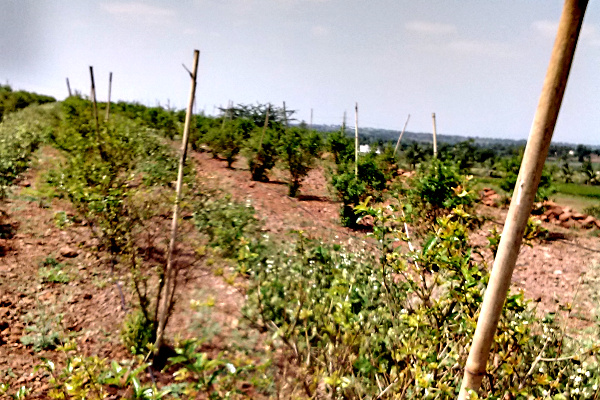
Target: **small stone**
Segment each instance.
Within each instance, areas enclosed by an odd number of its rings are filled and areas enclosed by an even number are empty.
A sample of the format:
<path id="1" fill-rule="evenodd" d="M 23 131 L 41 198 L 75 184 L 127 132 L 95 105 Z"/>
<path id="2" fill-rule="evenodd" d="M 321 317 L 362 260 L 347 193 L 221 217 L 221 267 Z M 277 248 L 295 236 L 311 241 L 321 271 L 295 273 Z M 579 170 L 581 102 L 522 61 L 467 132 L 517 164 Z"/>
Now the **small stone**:
<path id="1" fill-rule="evenodd" d="M 555 270 L 554 273 L 556 275 L 561 275 L 563 273 L 562 270 Z"/>
<path id="2" fill-rule="evenodd" d="M 78 256 L 79 255 L 79 251 L 77 249 L 67 246 L 63 247 L 59 250 L 60 255 L 67 258 L 73 258 Z"/>

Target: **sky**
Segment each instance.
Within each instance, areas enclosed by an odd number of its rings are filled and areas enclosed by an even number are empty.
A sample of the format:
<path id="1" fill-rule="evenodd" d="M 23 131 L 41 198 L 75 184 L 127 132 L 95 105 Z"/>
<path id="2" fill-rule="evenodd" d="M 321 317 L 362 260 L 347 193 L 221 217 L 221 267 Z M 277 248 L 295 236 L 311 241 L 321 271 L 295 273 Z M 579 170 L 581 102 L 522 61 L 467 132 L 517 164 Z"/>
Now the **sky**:
<path id="1" fill-rule="evenodd" d="M 432 113 L 436 112 L 437 132 L 443 134 L 518 139 L 527 139 L 539 97 L 563 4 L 555 0 L 501 1 L 461 0 L 207 0 L 161 1 L 1 0 L 0 5 L 0 83 L 8 83 L 15 89 L 29 90 L 63 99 L 67 94 L 66 77 L 73 89 L 88 94 L 90 85 L 89 66 L 93 66 L 99 101 L 107 100 L 109 71 L 113 73 L 112 99 L 183 108 L 187 105 L 191 79 L 182 64 L 191 69 L 194 49 L 200 50 L 196 110 L 211 115 L 231 100 L 236 104 L 270 103 L 296 110 L 296 119 L 309 122 L 312 108 L 314 124 L 340 124 L 346 111 L 348 124 L 354 124 L 354 104 L 359 103 L 359 126 L 400 130 L 410 113 L 407 131 L 432 132 Z M 600 2 L 590 1 L 553 141 L 600 145 Z"/>

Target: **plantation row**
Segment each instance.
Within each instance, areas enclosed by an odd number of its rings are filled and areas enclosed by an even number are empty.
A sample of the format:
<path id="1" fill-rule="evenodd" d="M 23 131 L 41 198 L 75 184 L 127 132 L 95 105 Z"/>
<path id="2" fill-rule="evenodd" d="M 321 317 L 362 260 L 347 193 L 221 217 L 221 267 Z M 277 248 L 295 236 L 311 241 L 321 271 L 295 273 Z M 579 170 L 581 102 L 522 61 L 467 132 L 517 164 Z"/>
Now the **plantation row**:
<path id="1" fill-rule="evenodd" d="M 157 329 L 158 305 L 164 295 L 164 266 L 149 262 L 141 239 L 151 224 L 159 224 L 172 205 L 171 184 L 175 180 L 177 159 L 168 142 L 180 130 L 181 114 L 122 103 L 108 120 L 97 125 L 89 102 L 74 96 L 57 105 L 30 108 L 7 116 L 0 127 L 0 141 L 8 144 L 0 148 L 0 165 L 18 164 L 15 168 L 1 167 L 4 188 L 26 169 L 31 153 L 44 143 L 59 150 L 62 158 L 44 177 L 56 197 L 68 199 L 100 242 L 98 251 L 109 256 L 106 267 L 114 272 L 136 299 L 123 325 L 122 342 L 134 354 L 129 362 L 118 362 L 80 354 L 74 341 L 57 337 L 47 348 L 58 345 L 63 355 L 61 362 L 44 361 L 41 365 L 51 398 L 105 398 L 112 388 L 132 398 L 203 398 L 222 399 L 266 397 L 349 399 L 404 398 L 447 399 L 456 397 L 486 284 L 489 278 L 488 267 L 477 254 L 496 251 L 499 233 L 490 234 L 488 247 L 474 247 L 468 237 L 484 220 L 473 213 L 476 199 L 471 176 L 465 175 L 474 164 L 487 162 L 484 152 L 464 144 L 442 151 L 438 160 L 423 154 L 413 157 L 419 145 L 406 146 L 398 157 L 391 146 L 360 156 L 355 166 L 353 141 L 341 131 L 323 135 L 303 126 L 287 127 L 291 112 L 266 106 L 229 108 L 221 118 L 197 117 L 192 136 L 192 148 L 225 158 L 229 167 L 243 154 L 249 170 L 249 179 L 266 180 L 274 167 L 288 171 L 290 196 L 300 193 L 302 180 L 316 164 L 328 170 L 331 184 L 340 201 L 341 223 L 352 228 L 369 218 L 377 248 L 366 251 L 306 238 L 302 233 L 276 238 L 267 236 L 251 205 L 236 203 L 222 193 L 199 189 L 193 167 L 187 169 L 183 206 L 208 249 L 195 251 L 200 259 L 208 253 L 211 259 L 230 265 L 244 281 L 246 299 L 237 333 L 261 332 L 261 346 L 237 348 L 231 343 L 224 354 L 210 356 L 203 347 L 209 337 L 177 343 L 167 366 L 178 382 L 163 384 L 147 376 L 148 365 L 161 370 L 165 363 L 157 356 L 150 362 Z M 562 321 L 553 315 L 538 319 L 521 293 L 509 295 L 492 349 L 481 396 L 491 399 L 590 399 L 599 397 L 600 371 L 597 336 L 584 340 L 567 335 Z M 0 390 L 23 399 L 28 388 L 0 384 Z M 398 177 L 398 168 L 417 167 L 414 177 L 408 180 Z M 530 243 L 540 234 L 540 227 L 532 222 L 525 236 Z M 508 163 L 502 179 L 510 183 L 515 165 Z M 548 179 L 538 194 L 547 198 Z"/>

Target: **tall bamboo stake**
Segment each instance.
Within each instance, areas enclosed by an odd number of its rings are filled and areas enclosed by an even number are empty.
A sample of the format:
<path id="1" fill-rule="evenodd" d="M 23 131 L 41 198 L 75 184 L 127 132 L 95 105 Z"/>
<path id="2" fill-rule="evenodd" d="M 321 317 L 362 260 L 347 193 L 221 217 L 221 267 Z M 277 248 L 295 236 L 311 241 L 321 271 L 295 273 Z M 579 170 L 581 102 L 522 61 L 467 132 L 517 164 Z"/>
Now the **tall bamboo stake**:
<path id="1" fill-rule="evenodd" d="M 93 103 L 93 108 L 96 125 L 96 129 L 97 135 L 99 132 L 99 127 L 98 112 L 97 107 L 96 96 L 94 78 L 93 67 L 89 66 L 90 71 L 91 83 L 91 95 Z"/>
<path id="2" fill-rule="evenodd" d="M 68 92 L 68 96 L 71 97 L 72 95 L 71 89 L 69 81 L 69 79 L 67 76 L 66 81 Z"/>
<path id="3" fill-rule="evenodd" d="M 394 155 L 396 154 L 400 144 L 402 138 L 405 132 L 405 130 L 409 121 L 410 117 L 410 114 L 408 114 L 408 116 L 398 140 L 396 146 L 395 145 Z"/>
<path id="4" fill-rule="evenodd" d="M 289 127 L 288 126 L 288 120 L 287 116 L 286 105 L 285 101 L 283 101 L 283 112 L 285 128 Z"/>
<path id="5" fill-rule="evenodd" d="M 311 108 L 310 117 L 310 121 L 309 130 L 311 130 L 312 132 L 313 126 L 313 108 Z"/>
<path id="6" fill-rule="evenodd" d="M 270 104 L 269 104 L 266 111 L 265 123 L 264 124 L 263 129 L 260 140 L 257 154 L 261 151 L 262 147 L 262 145 L 266 131 L 268 126 L 269 118 Z"/>
<path id="7" fill-rule="evenodd" d="M 162 292 L 160 295 L 160 307 L 157 314 L 158 323 L 155 346 L 155 353 L 157 355 L 163 343 L 164 331 L 173 303 L 178 268 L 175 268 L 173 264 L 173 256 L 175 249 L 177 231 L 179 214 L 179 207 L 181 196 L 183 176 L 183 169 L 185 162 L 191 122 L 197 79 L 197 71 L 200 51 L 194 49 L 194 58 L 193 73 L 190 73 L 191 81 L 191 88 L 189 100 L 184 127 L 176 188 L 176 194 L 171 231 L 171 235 L 167 257 L 167 265 L 164 274 L 164 284 Z"/>
<path id="8" fill-rule="evenodd" d="M 355 103 L 355 176 L 358 176 L 358 150 L 359 146 L 358 131 L 358 105 L 359 104 Z"/>
<path id="9" fill-rule="evenodd" d="M 108 123 L 110 111 L 111 98 L 112 80 L 112 72 L 110 72 L 109 75 L 109 83 L 108 98 L 106 112 L 105 119 Z"/>
<path id="10" fill-rule="evenodd" d="M 434 158 L 437 158 L 437 140 L 436 121 L 436 117 L 435 113 L 432 113 L 433 129 L 433 154 Z"/>
<path id="11" fill-rule="evenodd" d="M 464 400 L 468 399 L 468 390 L 478 390 L 486 371 L 486 365 L 493 339 L 510 284 L 512 275 L 522 240 L 524 230 L 531 210 L 542 172 L 561 104 L 588 0 L 565 0 L 556 38 L 545 80 L 523 159 L 494 264 L 484 298 L 473 341 L 466 364 L 462 384 L 458 399 Z"/>
<path id="12" fill-rule="evenodd" d="M 346 120 L 346 111 L 344 111 L 343 116 L 343 121 L 341 129 L 342 136 L 346 135 L 345 134 Z"/>

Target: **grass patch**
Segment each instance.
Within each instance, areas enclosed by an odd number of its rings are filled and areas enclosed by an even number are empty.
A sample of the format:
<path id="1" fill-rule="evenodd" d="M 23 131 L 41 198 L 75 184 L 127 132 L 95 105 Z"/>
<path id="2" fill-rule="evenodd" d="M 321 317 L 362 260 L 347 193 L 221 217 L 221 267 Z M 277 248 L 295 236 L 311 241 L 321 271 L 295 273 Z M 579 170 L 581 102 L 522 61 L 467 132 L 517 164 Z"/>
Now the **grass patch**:
<path id="1" fill-rule="evenodd" d="M 596 186 L 584 185 L 573 183 L 560 183 L 556 182 L 552 185 L 557 189 L 557 193 L 576 196 L 587 197 L 598 199 L 600 199 L 600 186 Z"/>

